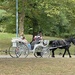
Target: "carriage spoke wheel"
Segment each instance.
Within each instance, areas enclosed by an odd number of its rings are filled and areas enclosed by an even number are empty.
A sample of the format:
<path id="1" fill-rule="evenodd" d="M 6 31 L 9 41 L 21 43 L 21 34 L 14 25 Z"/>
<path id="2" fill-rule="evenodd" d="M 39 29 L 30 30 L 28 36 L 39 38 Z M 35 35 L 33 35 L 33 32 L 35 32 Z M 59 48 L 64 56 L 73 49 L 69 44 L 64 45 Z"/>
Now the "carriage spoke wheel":
<path id="1" fill-rule="evenodd" d="M 16 47 L 15 52 L 17 58 L 19 58 L 21 56 L 22 52 L 20 50 L 21 48 L 20 47 Z"/>
<path id="2" fill-rule="evenodd" d="M 26 45 L 22 44 L 24 45 L 19 45 L 16 47 L 10 46 L 9 51 L 9 55 L 13 58 L 17 58 L 22 57 L 26 58 L 27 57 L 29 53 L 29 49 L 28 49 L 27 45 Z"/>
<path id="3" fill-rule="evenodd" d="M 44 47 L 46 48 L 39 46 L 35 49 L 35 51 L 34 56 L 37 57 L 42 57 L 46 58 L 50 57 L 50 51 L 48 47 Z"/>
<path id="4" fill-rule="evenodd" d="M 50 56 L 50 51 L 48 47 L 44 48 L 43 47 L 42 53 L 43 53 L 42 57 L 49 58 Z"/>
<path id="5" fill-rule="evenodd" d="M 39 46 L 37 47 L 36 48 L 34 54 L 34 56 L 38 58 L 38 57 L 42 57 L 43 54 L 42 49 L 43 51 L 43 47 Z"/>
<path id="6" fill-rule="evenodd" d="M 27 45 L 23 44 L 21 46 L 20 45 L 18 50 L 16 50 L 16 56 L 19 57 L 26 58 L 28 56 L 29 52 L 29 47 L 28 49 Z"/>
<path id="7" fill-rule="evenodd" d="M 16 51 L 17 47 L 14 47 L 10 46 L 9 51 L 9 55 L 13 58 L 17 58 L 16 53 Z"/>

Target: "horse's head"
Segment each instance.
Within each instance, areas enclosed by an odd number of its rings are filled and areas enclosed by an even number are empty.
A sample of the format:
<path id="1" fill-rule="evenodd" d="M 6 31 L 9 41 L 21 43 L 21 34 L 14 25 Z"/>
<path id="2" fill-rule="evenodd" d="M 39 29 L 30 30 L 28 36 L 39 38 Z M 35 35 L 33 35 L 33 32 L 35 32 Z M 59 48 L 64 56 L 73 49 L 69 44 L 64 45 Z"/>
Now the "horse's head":
<path id="1" fill-rule="evenodd" d="M 75 46 L 75 38 L 74 39 L 72 36 L 71 41 Z"/>
<path id="2" fill-rule="evenodd" d="M 69 37 L 71 38 L 65 40 L 69 43 L 71 43 L 75 45 L 75 38 L 73 37 Z"/>

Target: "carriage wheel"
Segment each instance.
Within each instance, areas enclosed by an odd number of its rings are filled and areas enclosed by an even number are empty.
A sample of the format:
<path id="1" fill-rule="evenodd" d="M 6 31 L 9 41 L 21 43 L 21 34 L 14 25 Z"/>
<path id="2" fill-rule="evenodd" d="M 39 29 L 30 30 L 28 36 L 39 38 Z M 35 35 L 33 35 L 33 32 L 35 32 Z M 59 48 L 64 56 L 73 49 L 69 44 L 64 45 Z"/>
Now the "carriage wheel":
<path id="1" fill-rule="evenodd" d="M 27 57 L 29 53 L 29 51 L 28 47 L 24 44 L 23 45 L 19 45 L 16 47 L 11 46 L 9 49 L 9 55 L 13 58 L 19 58 L 20 56 L 23 57 Z"/>
<path id="2" fill-rule="evenodd" d="M 46 48 L 39 46 L 35 49 L 35 51 L 34 56 L 37 57 L 43 57 L 47 58 L 50 57 L 50 51 L 48 47 L 44 47 Z"/>
<path id="3" fill-rule="evenodd" d="M 12 45 L 9 49 L 9 54 L 12 58 L 16 58 L 17 57 L 16 54 L 16 50 L 18 50 L 18 48 L 16 47 L 12 47 Z"/>
<path id="4" fill-rule="evenodd" d="M 43 57 L 47 58 L 50 57 L 50 51 L 48 47 L 44 48 L 43 48 L 42 52 L 43 52 L 42 58 Z"/>
<path id="5" fill-rule="evenodd" d="M 35 57 L 42 57 L 43 54 L 42 49 L 43 51 L 43 47 L 39 46 L 37 47 L 36 48 L 34 54 Z"/>
<path id="6" fill-rule="evenodd" d="M 28 56 L 29 52 L 29 47 L 28 49 L 27 45 L 23 44 L 21 46 L 20 45 L 18 50 L 15 51 L 17 52 L 15 52 L 17 57 L 27 58 L 26 57 Z"/>

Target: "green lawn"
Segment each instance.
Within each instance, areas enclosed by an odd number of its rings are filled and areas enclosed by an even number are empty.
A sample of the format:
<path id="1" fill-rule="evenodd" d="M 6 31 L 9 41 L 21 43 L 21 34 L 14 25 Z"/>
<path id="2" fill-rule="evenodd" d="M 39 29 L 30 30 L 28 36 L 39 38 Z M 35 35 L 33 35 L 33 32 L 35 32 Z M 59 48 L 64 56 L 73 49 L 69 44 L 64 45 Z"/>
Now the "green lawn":
<path id="1" fill-rule="evenodd" d="M 0 49 L 8 49 L 11 44 L 11 39 L 17 36 L 15 35 L 17 34 L 4 33 L 0 33 Z M 32 35 L 28 35 L 26 34 L 25 36 L 28 41 L 30 42 L 32 39 Z M 53 39 L 58 39 L 53 37 L 48 37 L 44 36 L 43 39 L 50 39 L 48 40 Z"/>
<path id="2" fill-rule="evenodd" d="M 8 50 L 11 44 L 11 39 L 17 36 L 15 35 L 17 34 L 4 33 L 0 33 L 0 50 L 6 50 L 7 49 Z M 56 39 L 60 39 L 62 38 L 57 38 L 53 37 L 43 36 L 43 39 L 52 40 Z M 75 46 L 73 44 L 70 48 L 71 55 L 72 54 L 74 54 L 75 52 Z M 30 42 L 32 38 L 32 35 L 28 35 L 26 34 L 25 36 L 28 41 Z M 61 51 L 63 53 L 64 50 L 60 50 L 58 48 L 55 52 L 55 54 L 57 54 Z"/>
<path id="3" fill-rule="evenodd" d="M 11 43 L 12 36 L 13 37 L 16 35 L 12 34 L 4 33 L 0 33 L 0 50 L 4 49 L 8 49 Z"/>

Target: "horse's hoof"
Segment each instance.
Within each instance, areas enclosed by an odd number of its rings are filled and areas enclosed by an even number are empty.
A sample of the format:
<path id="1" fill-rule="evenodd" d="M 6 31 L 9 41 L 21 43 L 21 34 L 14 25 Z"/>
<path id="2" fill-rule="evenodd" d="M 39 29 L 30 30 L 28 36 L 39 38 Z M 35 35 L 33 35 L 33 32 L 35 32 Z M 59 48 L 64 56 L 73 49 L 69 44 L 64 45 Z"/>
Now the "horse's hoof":
<path id="1" fill-rule="evenodd" d="M 54 58 L 55 58 L 55 56 L 51 56 Z"/>
<path id="2" fill-rule="evenodd" d="M 69 56 L 70 58 L 72 57 L 70 56 Z"/>
<path id="3" fill-rule="evenodd" d="M 64 58 L 64 54 L 62 57 Z"/>

